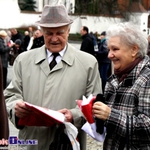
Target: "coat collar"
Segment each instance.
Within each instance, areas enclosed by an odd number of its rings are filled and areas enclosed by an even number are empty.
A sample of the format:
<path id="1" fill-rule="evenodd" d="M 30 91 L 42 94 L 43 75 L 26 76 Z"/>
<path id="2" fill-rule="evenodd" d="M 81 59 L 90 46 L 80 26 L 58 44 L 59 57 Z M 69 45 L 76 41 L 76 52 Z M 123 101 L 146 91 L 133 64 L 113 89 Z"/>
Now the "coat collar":
<path id="1" fill-rule="evenodd" d="M 121 86 L 122 86 L 126 87 L 131 86 L 133 85 L 135 81 L 141 73 L 141 71 L 142 71 L 144 67 L 149 65 L 149 57 L 146 55 L 140 63 L 138 63 L 138 64 L 129 74 L 123 81 L 121 84 Z M 116 76 L 117 75 L 112 75 L 111 77 L 110 75 L 109 82 L 111 82 L 114 86 L 115 88 L 116 86 L 116 90 L 118 88 L 119 84 L 119 82 Z"/>
<path id="2" fill-rule="evenodd" d="M 62 59 L 62 61 L 69 65 L 70 66 L 72 66 L 74 61 L 74 53 L 71 51 L 74 49 L 76 49 L 68 43 L 67 46 L 66 51 Z M 45 46 L 44 44 L 41 48 L 36 49 L 37 53 L 36 51 L 35 62 L 35 64 L 38 64 L 44 61 L 44 60 L 48 60 L 47 59 L 46 53 Z"/>

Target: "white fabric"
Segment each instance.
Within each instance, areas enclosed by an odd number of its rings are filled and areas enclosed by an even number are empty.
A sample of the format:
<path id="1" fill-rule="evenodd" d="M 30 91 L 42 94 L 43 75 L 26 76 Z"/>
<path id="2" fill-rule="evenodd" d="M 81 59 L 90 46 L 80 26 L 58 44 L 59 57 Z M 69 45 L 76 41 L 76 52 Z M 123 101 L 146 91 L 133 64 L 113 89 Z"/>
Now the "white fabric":
<path id="1" fill-rule="evenodd" d="M 33 44 L 34 37 L 31 37 L 27 48 L 27 51 L 30 50 Z"/>
<path id="2" fill-rule="evenodd" d="M 100 142 L 103 142 L 104 141 L 106 129 L 104 127 L 104 133 L 102 134 L 98 134 L 100 133 L 96 132 L 96 124 L 95 123 L 89 124 L 87 121 L 82 127 L 81 129 L 83 130 L 89 135 L 96 140 Z"/>
<path id="3" fill-rule="evenodd" d="M 77 142 L 77 137 L 78 131 L 76 127 L 72 124 L 69 122 L 64 122 L 64 124 L 66 128 L 65 127 L 65 132 L 69 138 L 72 144 L 73 150 L 80 150 L 80 145 L 78 141 Z"/>

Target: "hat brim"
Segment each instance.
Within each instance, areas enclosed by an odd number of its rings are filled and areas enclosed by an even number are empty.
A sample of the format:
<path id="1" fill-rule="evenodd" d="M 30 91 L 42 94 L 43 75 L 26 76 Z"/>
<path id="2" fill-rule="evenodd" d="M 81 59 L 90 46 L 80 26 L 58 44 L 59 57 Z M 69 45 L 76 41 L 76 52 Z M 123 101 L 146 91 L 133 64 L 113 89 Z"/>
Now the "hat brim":
<path id="1" fill-rule="evenodd" d="M 65 26 L 73 23 L 73 20 L 69 20 L 71 21 L 67 23 L 41 23 L 40 21 L 36 21 L 35 24 L 40 26 L 43 27 L 47 27 L 51 28 Z"/>

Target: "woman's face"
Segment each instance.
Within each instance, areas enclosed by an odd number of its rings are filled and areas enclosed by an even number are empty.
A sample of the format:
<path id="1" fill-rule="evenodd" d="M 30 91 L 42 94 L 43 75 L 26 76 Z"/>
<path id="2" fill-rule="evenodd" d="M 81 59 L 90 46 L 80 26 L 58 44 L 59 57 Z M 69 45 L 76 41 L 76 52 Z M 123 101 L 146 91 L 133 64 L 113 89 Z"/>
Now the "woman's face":
<path id="1" fill-rule="evenodd" d="M 125 41 L 121 41 L 120 38 L 121 37 L 113 37 L 108 40 L 108 51 L 109 49 L 108 57 L 113 63 L 115 71 L 116 70 L 121 71 L 125 69 L 125 68 L 129 66 L 128 65 L 136 59 L 136 55 L 138 51 L 138 46 L 134 45 L 136 46 L 129 47 L 122 43 Z"/>

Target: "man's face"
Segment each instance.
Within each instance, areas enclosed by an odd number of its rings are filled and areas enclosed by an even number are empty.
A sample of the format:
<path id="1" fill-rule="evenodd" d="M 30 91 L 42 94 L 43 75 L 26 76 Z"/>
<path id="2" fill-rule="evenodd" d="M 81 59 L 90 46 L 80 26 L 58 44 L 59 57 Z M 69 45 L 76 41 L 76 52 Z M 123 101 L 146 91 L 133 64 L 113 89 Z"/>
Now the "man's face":
<path id="1" fill-rule="evenodd" d="M 31 33 L 33 31 L 32 27 L 30 27 L 28 28 Z"/>
<path id="2" fill-rule="evenodd" d="M 42 36 L 42 32 L 39 30 L 38 29 L 35 33 L 36 37 L 38 38 Z"/>
<path id="3" fill-rule="evenodd" d="M 45 42 L 46 48 L 53 53 L 54 52 L 59 52 L 65 48 L 63 47 L 65 47 L 68 40 L 69 33 L 70 29 L 68 26 L 62 26 L 64 27 L 48 28 L 43 28 L 43 34 Z"/>
<path id="4" fill-rule="evenodd" d="M 105 36 L 104 35 L 100 35 L 100 38 L 101 40 L 105 38 Z"/>
<path id="5" fill-rule="evenodd" d="M 10 29 L 10 31 L 12 35 L 16 35 L 17 34 L 17 30 L 15 29 Z"/>
<path id="6" fill-rule="evenodd" d="M 81 37 L 82 36 L 85 34 L 86 34 L 84 30 L 83 31 L 83 26 L 80 30 Z"/>

